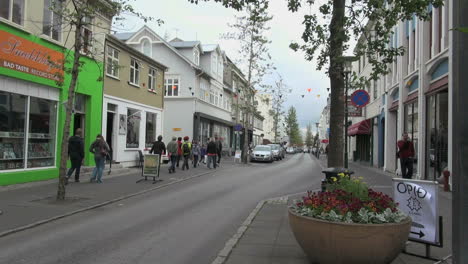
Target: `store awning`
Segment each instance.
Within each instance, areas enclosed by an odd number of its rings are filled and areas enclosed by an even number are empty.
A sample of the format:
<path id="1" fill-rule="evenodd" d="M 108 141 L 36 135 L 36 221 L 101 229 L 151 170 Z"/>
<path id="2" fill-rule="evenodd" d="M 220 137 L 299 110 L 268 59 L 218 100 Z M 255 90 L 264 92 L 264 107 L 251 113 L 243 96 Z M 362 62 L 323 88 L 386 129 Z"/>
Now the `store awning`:
<path id="1" fill-rule="evenodd" d="M 349 127 L 348 128 L 348 136 L 361 135 L 369 135 L 371 131 L 370 119 L 369 119 L 362 121 L 352 125 Z"/>

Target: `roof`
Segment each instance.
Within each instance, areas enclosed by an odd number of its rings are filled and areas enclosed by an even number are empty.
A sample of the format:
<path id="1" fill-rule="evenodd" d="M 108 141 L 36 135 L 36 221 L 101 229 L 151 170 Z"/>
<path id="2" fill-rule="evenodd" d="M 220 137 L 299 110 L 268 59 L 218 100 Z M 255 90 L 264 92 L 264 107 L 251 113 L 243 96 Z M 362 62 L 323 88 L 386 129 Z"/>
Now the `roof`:
<path id="1" fill-rule="evenodd" d="M 114 34 L 115 37 L 120 40 L 125 41 L 131 38 L 136 32 L 127 32 L 123 33 L 118 33 Z"/>
<path id="2" fill-rule="evenodd" d="M 175 48 L 190 48 L 194 47 L 199 44 L 200 44 L 200 41 L 172 41 L 168 43 Z"/>
<path id="3" fill-rule="evenodd" d="M 208 52 L 214 51 L 218 46 L 218 44 L 206 44 L 202 45 L 202 47 L 203 51 Z"/>

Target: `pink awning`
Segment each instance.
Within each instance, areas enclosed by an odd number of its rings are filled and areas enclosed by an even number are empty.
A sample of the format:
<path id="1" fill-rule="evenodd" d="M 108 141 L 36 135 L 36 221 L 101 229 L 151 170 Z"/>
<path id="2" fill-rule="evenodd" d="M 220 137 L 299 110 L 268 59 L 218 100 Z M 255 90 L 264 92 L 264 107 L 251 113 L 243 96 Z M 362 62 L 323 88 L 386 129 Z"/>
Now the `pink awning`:
<path id="1" fill-rule="evenodd" d="M 371 128 L 370 119 L 368 119 L 363 121 L 362 121 L 352 125 L 348 127 L 348 136 L 361 135 L 369 135 L 371 131 L 370 132 Z"/>

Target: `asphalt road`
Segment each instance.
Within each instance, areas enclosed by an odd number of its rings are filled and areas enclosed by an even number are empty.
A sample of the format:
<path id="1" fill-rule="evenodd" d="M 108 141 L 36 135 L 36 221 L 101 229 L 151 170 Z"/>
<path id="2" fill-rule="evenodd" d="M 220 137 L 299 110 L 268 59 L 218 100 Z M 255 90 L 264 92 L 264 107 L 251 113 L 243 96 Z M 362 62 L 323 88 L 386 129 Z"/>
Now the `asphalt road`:
<path id="1" fill-rule="evenodd" d="M 210 264 L 226 241 L 230 238 L 260 200 L 304 191 L 310 189 L 317 189 L 322 177 L 318 163 L 311 158 L 309 154 L 295 154 L 285 160 L 269 164 L 257 163 L 247 167 L 241 166 L 217 171 L 201 177 L 116 203 L 111 205 L 82 213 L 29 230 L 14 234 L 0 239 L 0 263 L 51 264 L 96 263 L 103 264 L 138 263 L 177 264 L 182 263 L 199 264 Z"/>

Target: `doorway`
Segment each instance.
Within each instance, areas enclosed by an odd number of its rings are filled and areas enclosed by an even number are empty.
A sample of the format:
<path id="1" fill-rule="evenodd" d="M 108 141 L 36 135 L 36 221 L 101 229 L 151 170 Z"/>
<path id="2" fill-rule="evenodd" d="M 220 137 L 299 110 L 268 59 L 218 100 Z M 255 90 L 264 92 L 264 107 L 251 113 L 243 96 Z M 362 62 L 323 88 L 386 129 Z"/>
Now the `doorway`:
<path id="1" fill-rule="evenodd" d="M 76 113 L 75 112 L 74 117 L 73 126 L 75 132 L 79 127 L 82 131 L 83 135 L 85 135 L 85 114 L 81 113 Z"/>
<path id="2" fill-rule="evenodd" d="M 110 150 L 111 154 L 113 154 L 113 141 L 114 125 L 115 113 L 111 112 L 107 112 L 107 116 L 106 133 L 106 142 L 108 143 Z M 113 160 L 113 155 L 111 155 L 111 156 Z"/>

